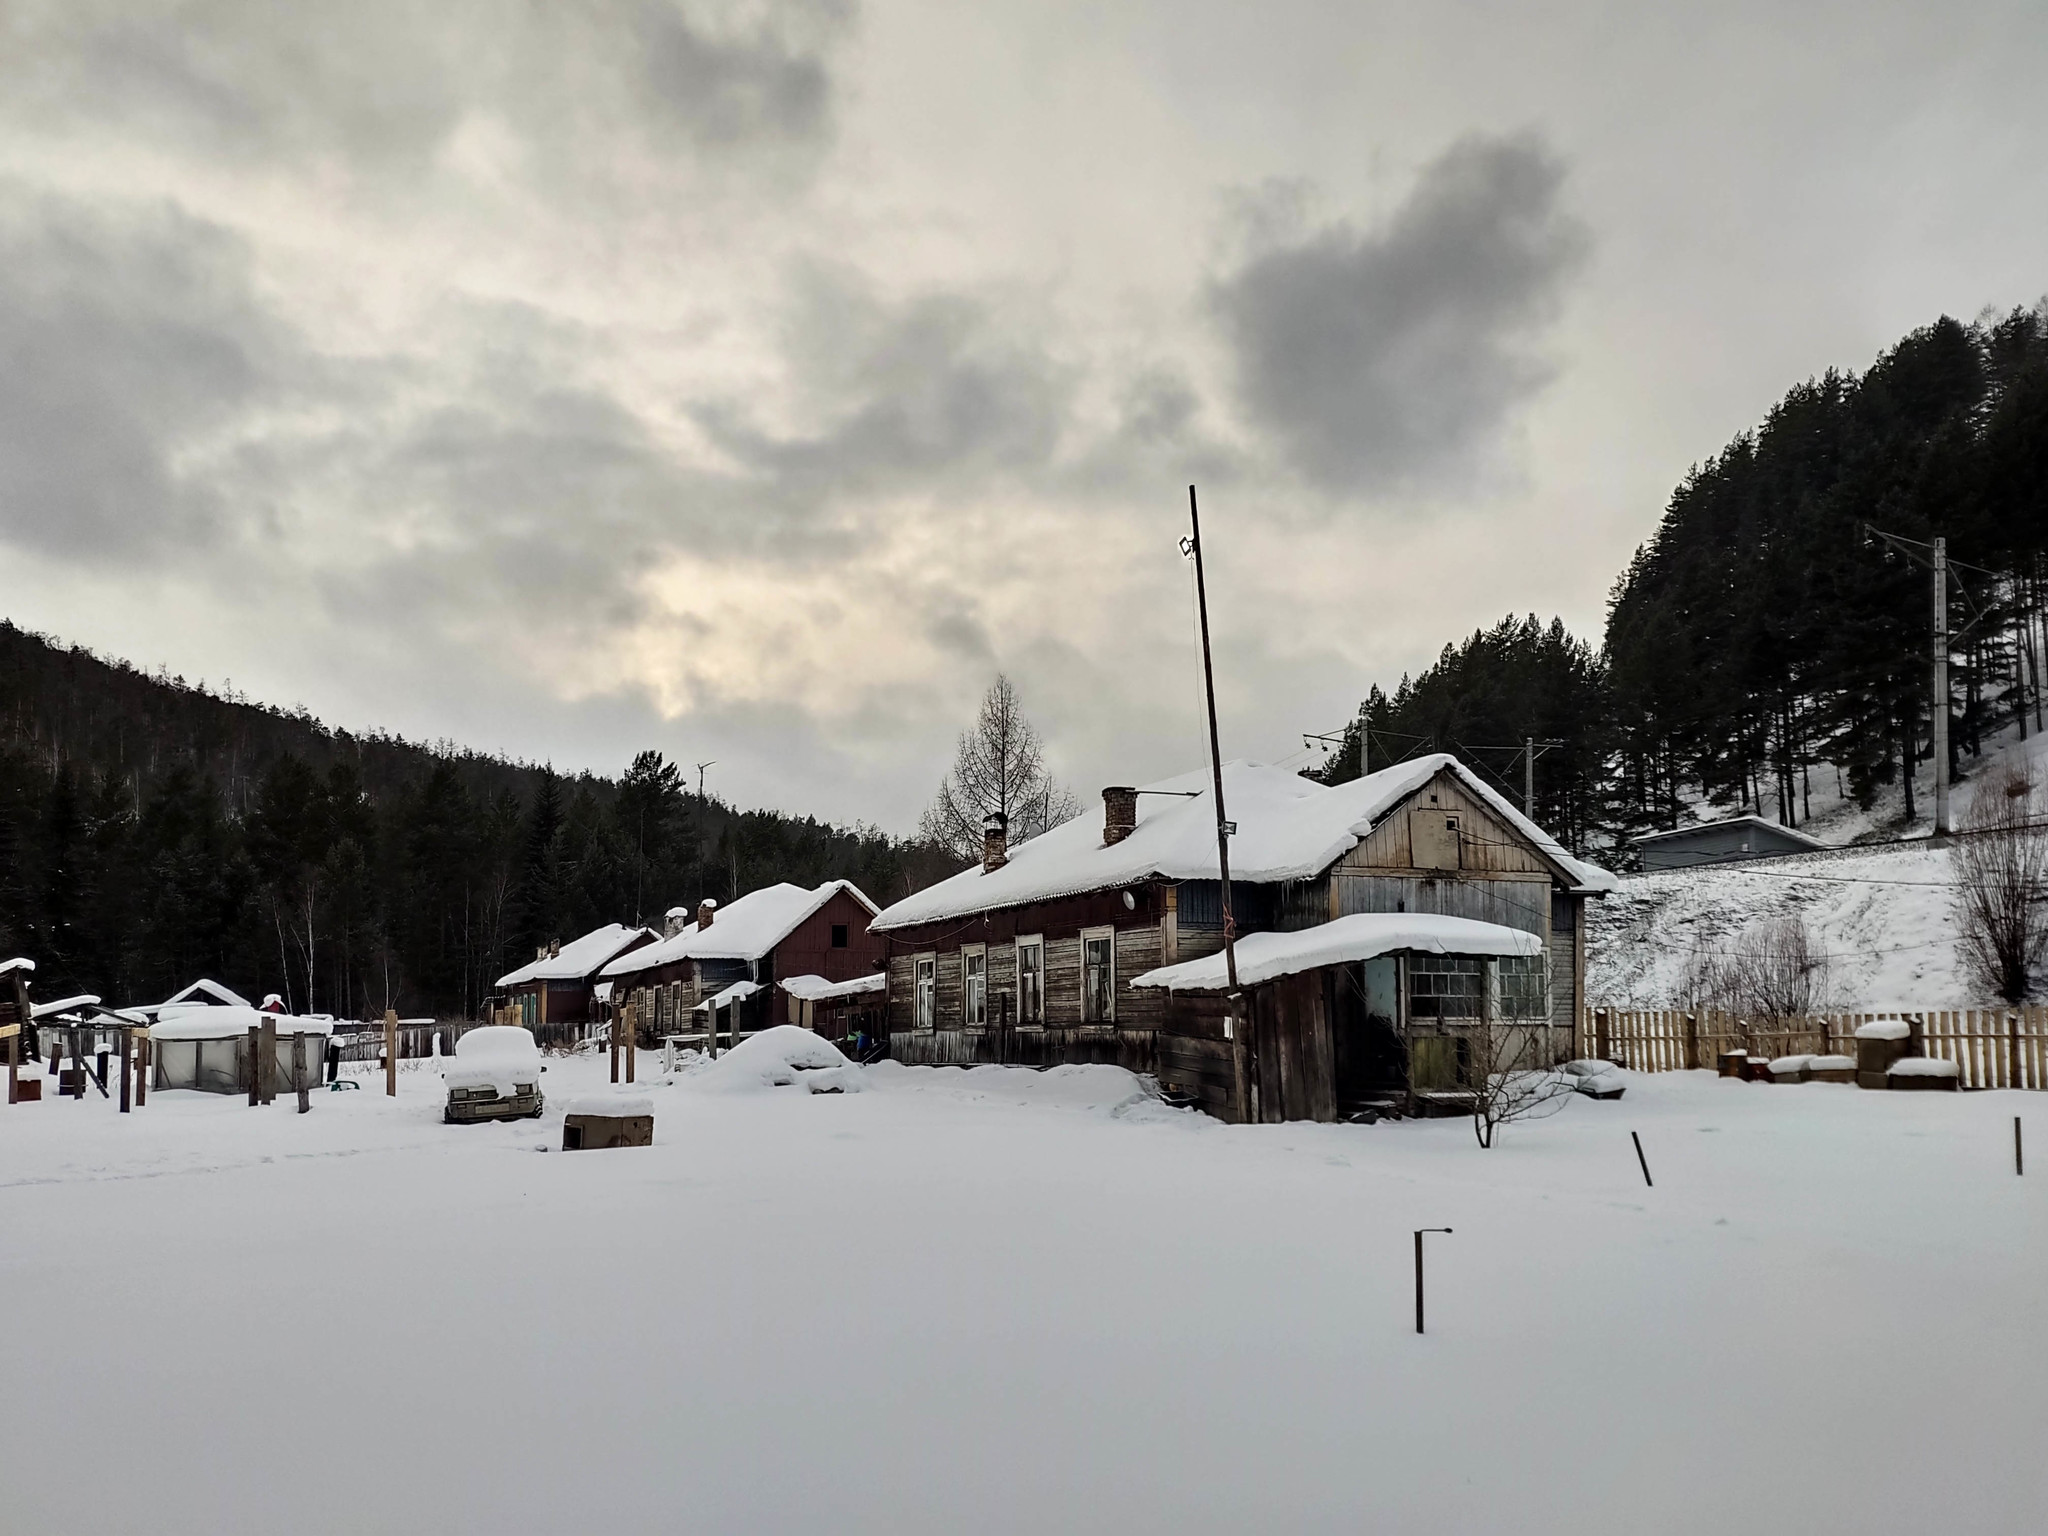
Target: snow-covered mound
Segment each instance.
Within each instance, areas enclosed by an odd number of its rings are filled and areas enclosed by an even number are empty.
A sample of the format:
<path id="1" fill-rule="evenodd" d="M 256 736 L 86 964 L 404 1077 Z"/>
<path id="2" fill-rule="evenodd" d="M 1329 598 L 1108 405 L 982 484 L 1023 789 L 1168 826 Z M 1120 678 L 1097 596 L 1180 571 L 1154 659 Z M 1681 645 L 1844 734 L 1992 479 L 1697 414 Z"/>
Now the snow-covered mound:
<path id="1" fill-rule="evenodd" d="M 518 1025 L 488 1025 L 467 1031 L 456 1041 L 455 1054 L 441 1072 L 444 1081 L 450 1088 L 492 1087 L 499 1094 L 508 1097 L 537 1085 L 542 1064 L 532 1032 Z"/>
<path id="2" fill-rule="evenodd" d="M 783 1025 L 758 1033 L 695 1072 L 687 1079 L 692 1087 L 719 1092 L 756 1092 L 778 1087 L 801 1086 L 814 1093 L 857 1092 L 863 1088 L 861 1069 L 831 1042 L 810 1031 L 794 1025 Z"/>

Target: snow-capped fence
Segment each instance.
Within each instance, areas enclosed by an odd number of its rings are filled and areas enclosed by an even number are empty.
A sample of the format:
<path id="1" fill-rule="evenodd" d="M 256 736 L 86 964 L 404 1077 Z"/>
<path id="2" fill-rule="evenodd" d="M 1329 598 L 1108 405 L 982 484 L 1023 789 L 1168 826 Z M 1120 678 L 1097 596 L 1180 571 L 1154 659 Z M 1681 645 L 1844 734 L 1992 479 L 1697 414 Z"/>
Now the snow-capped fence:
<path id="1" fill-rule="evenodd" d="M 1652 1072 L 1714 1067 L 1720 1052 L 1742 1050 L 1754 1057 L 1775 1058 L 1799 1054 L 1854 1054 L 1856 1027 L 1877 1020 L 1903 1020 L 1913 1025 L 1927 1057 L 1956 1063 L 1962 1088 L 2048 1089 L 2048 1007 L 1834 1013 L 1756 1021 L 1722 1010 L 1634 1010 L 1587 1008 L 1581 1016 L 1578 1054 L 1618 1061 L 1631 1069 Z"/>

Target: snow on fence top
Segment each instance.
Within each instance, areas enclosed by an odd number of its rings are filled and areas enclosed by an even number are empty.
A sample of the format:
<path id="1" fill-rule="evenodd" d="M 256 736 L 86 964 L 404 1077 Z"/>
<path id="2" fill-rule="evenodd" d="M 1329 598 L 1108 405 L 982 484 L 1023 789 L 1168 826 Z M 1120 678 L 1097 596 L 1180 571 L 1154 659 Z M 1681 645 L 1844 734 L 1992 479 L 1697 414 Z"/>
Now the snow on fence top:
<path id="1" fill-rule="evenodd" d="M 762 888 L 737 899 L 729 906 L 716 908 L 713 922 L 707 927 L 690 926 L 662 941 L 625 954 L 604 967 L 601 974 L 608 977 L 629 975 L 683 959 L 757 960 L 766 955 L 842 890 L 873 914 L 879 909 L 852 881 L 834 879 L 810 890 L 787 882 Z"/>
<path id="2" fill-rule="evenodd" d="M 536 959 L 498 979 L 495 987 L 506 988 L 533 981 L 562 980 L 583 980 L 620 955 L 622 950 L 643 936 L 655 938 L 651 930 L 610 923 L 561 946 L 558 954 Z"/>
<path id="3" fill-rule="evenodd" d="M 787 994 L 801 1001 L 818 1002 L 881 992 L 885 989 L 887 977 L 882 973 L 876 973 L 836 983 L 811 973 L 781 980 L 778 984 Z"/>
<path id="4" fill-rule="evenodd" d="M 1138 884 L 1149 879 L 1212 880 L 1220 878 L 1211 774 L 1204 769 L 1143 787 L 1139 795 L 1136 827 L 1118 843 L 1105 845 L 1100 810 L 1084 814 L 1010 850 L 1007 862 L 991 872 L 976 866 L 891 905 L 872 924 L 877 930 L 896 929 L 1002 908 Z M 1433 753 L 1330 788 L 1289 770 L 1241 761 L 1223 766 L 1227 812 L 1237 826 L 1230 851 L 1233 881 L 1268 883 L 1318 876 L 1370 833 L 1375 823 L 1440 772 L 1449 772 L 1587 891 L 1612 891 L 1619 882 L 1610 872 L 1576 859 L 1455 758 Z"/>
<path id="5" fill-rule="evenodd" d="M 87 1006 L 99 1005 L 102 1001 L 101 996 L 90 994 L 82 994 L 35 1005 L 31 1009 L 31 1017 L 39 1020 L 48 1016 Z"/>
<path id="6" fill-rule="evenodd" d="M 1538 936 L 1502 926 L 1458 917 L 1429 914 L 1374 913 L 1348 915 L 1308 929 L 1292 932 L 1264 932 L 1248 935 L 1235 944 L 1239 985 L 1251 985 L 1329 965 L 1349 963 L 1399 951 L 1488 956 L 1533 956 L 1542 953 L 1544 943 Z M 1224 990 L 1229 984 L 1225 957 L 1219 953 L 1146 972 L 1131 982 L 1131 986 L 1196 991 Z"/>
<path id="7" fill-rule="evenodd" d="M 36 969 L 34 960 L 24 957 L 16 957 L 0 962 L 0 976 L 17 971 L 32 972 Z"/>

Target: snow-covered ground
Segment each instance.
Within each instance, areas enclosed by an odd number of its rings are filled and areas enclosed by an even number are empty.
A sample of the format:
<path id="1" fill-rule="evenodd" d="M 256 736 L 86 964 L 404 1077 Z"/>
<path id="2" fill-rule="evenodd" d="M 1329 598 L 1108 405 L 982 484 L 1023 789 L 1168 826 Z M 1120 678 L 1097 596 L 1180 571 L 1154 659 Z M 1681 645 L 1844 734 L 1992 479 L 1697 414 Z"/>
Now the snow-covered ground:
<path id="1" fill-rule="evenodd" d="M 1580 1101 L 1480 1152 L 1466 1122 L 1234 1128 L 1161 1106 L 1117 1069 L 859 1069 L 848 1092 L 657 1080 L 649 1055 L 637 1090 L 656 1105 L 652 1149 L 561 1154 L 560 1121 L 444 1127 L 431 1073 L 315 1097 L 313 1113 L 171 1094 L 124 1118 L 96 1098 L 0 1109 L 0 1530 L 27 1532 L 975 1532 L 2015 1532 L 2048 1510 L 2042 1383 L 2048 1363 L 2048 1100 L 2008 1093 L 1904 1095 L 1633 1074 L 1620 1103 Z M 1412 1332 L 1412 1228 L 1452 1226 L 1430 1242 L 1429 1335 Z M 550 1061 L 552 1104 L 607 1089 L 602 1060 Z M 2012 1175 L 2011 1118 L 2028 1113 L 2043 1168 Z M 1657 1186 L 1643 1187 L 1628 1132 L 1641 1132 Z"/>
<path id="2" fill-rule="evenodd" d="M 1819 853 L 1628 877 L 1617 892 L 1588 904 L 1588 999 L 1596 1005 L 1625 1008 L 1668 1008 L 1687 1004 L 1685 977 L 1696 949 L 1737 950 L 1746 931 L 1771 918 L 1801 918 L 1829 960 L 1830 1007 L 1875 1010 L 1983 1007 L 1997 1003 L 1961 964 L 1949 853 L 1930 844 L 1931 773 L 1921 774 L 1919 819 L 1909 827 L 1899 821 L 1902 798 L 1894 788 L 1873 813 L 1834 796 L 1832 776 L 1803 831 L 1833 845 L 1869 840 Z M 1954 814 L 1959 820 L 1977 789 L 2007 764 L 2039 777 L 2048 754 L 2048 737 L 2032 735 L 2024 743 L 2009 735 L 1991 748 L 1954 789 Z"/>

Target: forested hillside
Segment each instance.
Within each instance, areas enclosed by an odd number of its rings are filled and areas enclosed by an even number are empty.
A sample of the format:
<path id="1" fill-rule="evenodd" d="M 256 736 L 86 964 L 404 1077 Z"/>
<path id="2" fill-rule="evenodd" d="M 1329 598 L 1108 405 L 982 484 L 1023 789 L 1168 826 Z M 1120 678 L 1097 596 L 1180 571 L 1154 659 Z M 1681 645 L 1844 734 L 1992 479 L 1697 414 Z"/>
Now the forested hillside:
<path id="1" fill-rule="evenodd" d="M 1951 752 L 1964 772 L 1994 729 L 2040 730 L 2048 515 L 2048 312 L 2038 308 L 1967 326 L 1946 317 L 1900 341 L 1861 375 L 1832 372 L 1791 389 L 1761 423 L 1689 474 L 1612 592 L 1605 641 L 1598 654 L 1559 625 L 1512 617 L 1445 650 L 1435 666 L 1366 702 L 1373 764 L 1436 748 L 1457 752 L 1520 792 L 1520 764 L 1512 749 L 1527 736 L 1564 742 L 1536 757 L 1537 814 L 1578 847 L 1614 846 L 1631 833 L 1676 824 L 1688 805 L 1702 799 L 1800 824 L 1806 817 L 1818 768 L 1866 809 L 1895 793 L 1908 820 L 1917 811 L 1905 767 L 1930 755 L 1931 581 L 1926 571 L 1865 530 L 1866 524 L 1911 541 L 1945 536 L 1952 564 Z M 1321 774 L 1334 782 L 1357 774 L 1361 731 L 1356 722 Z"/>
<path id="2" fill-rule="evenodd" d="M 51 643 L 0 620 L 0 953 L 36 957 L 39 996 L 91 990 L 113 1000 L 154 1000 L 203 973 L 257 996 L 275 989 L 298 1007 L 358 1016 L 396 1008 L 468 1015 L 496 977 L 540 944 L 615 919 L 657 922 L 668 906 L 709 895 L 724 901 L 764 883 L 850 877 L 881 900 L 905 891 L 907 852 L 873 829 L 846 830 L 773 812 L 745 811 L 689 791 L 675 765 L 644 752 L 618 780 L 576 776 L 454 749 L 330 730 L 303 713 L 272 709 Z"/>

